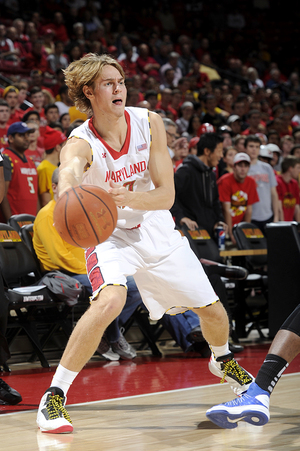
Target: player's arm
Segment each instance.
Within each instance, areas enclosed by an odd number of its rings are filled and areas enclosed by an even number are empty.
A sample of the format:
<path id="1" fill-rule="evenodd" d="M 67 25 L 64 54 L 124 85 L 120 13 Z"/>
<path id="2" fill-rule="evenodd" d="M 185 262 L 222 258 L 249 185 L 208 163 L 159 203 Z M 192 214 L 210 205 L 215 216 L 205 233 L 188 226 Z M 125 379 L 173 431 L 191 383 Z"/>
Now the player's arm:
<path id="1" fill-rule="evenodd" d="M 128 206 L 134 209 L 143 210 L 168 210 L 173 206 L 175 194 L 174 181 L 174 177 L 172 163 L 167 149 L 166 132 L 161 117 L 155 113 L 150 112 L 150 120 L 152 132 L 152 143 L 150 152 L 149 165 L 150 175 L 156 189 L 146 192 L 132 192 L 123 187 L 121 187 L 112 181 L 110 181 L 110 187 L 109 191 L 117 206 Z"/>
<path id="2" fill-rule="evenodd" d="M 60 155 L 60 159 L 61 163 L 59 167 L 59 177 L 58 192 L 59 196 L 68 189 L 74 186 L 81 184 L 82 180 L 83 173 L 86 166 L 91 163 L 92 155 L 90 146 L 85 140 L 73 137 L 68 140 L 68 141 L 62 149 Z"/>

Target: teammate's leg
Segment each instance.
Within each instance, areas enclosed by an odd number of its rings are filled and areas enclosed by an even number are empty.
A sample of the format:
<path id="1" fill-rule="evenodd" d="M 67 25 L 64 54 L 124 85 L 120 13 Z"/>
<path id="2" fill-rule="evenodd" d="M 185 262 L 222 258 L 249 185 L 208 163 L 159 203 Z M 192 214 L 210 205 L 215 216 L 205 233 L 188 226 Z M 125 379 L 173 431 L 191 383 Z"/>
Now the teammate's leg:
<path id="1" fill-rule="evenodd" d="M 207 417 L 216 424 L 225 428 L 236 428 L 238 421 L 245 421 L 257 425 L 262 425 L 268 422 L 270 417 L 269 410 L 269 398 L 280 378 L 290 362 L 300 353 L 300 306 L 299 304 L 284 323 L 281 328 L 277 333 L 270 347 L 269 352 L 264 361 L 257 375 L 255 382 L 252 383 L 246 394 L 241 397 L 227 403 L 215 406 L 207 411 Z"/>

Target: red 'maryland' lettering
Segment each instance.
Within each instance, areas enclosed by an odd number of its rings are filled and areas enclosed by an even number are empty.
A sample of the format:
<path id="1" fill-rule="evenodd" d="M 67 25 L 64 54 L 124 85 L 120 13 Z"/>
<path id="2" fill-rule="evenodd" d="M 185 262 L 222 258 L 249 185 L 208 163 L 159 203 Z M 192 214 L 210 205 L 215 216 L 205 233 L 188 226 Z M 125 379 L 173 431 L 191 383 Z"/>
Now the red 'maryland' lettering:
<path id="1" fill-rule="evenodd" d="M 129 167 L 124 167 L 116 171 L 117 172 L 111 171 L 106 171 L 106 175 L 105 182 L 108 182 L 110 179 L 115 182 L 121 182 L 132 176 L 137 173 L 140 173 L 145 171 L 147 167 L 146 162 L 144 159 L 143 161 L 129 165 Z"/>

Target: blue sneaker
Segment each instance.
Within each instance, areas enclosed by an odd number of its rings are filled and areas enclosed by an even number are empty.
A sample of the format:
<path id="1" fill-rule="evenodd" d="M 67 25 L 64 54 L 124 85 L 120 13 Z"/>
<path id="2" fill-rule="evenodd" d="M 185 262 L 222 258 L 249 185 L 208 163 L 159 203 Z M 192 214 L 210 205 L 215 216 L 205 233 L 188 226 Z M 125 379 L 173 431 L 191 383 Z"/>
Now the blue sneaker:
<path id="1" fill-rule="evenodd" d="M 223 428 L 232 429 L 237 427 L 239 421 L 244 421 L 257 426 L 261 426 L 267 423 L 270 419 L 269 408 L 269 393 L 260 389 L 254 382 L 252 385 L 258 387 L 258 394 L 254 395 L 254 391 L 251 386 L 248 392 L 230 402 L 214 406 L 206 412 L 207 418 L 217 425 Z"/>

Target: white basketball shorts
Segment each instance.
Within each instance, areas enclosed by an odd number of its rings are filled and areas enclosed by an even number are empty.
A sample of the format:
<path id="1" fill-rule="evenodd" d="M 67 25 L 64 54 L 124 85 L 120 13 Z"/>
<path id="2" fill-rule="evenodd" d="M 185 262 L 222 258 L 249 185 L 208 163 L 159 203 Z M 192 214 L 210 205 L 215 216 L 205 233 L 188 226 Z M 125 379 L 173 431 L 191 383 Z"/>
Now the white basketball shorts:
<path id="1" fill-rule="evenodd" d="M 173 314 L 181 313 L 192 308 L 201 308 L 212 304 L 218 301 L 218 297 L 214 291 L 198 259 L 190 247 L 187 239 L 176 230 L 173 219 L 169 211 L 154 211 L 137 229 L 124 229 L 116 228 L 111 236 L 103 243 L 86 250 L 86 259 L 87 271 L 93 290 L 93 300 L 106 285 L 126 285 L 126 276 L 133 275 L 144 303 L 148 309 L 152 319 L 157 320 L 161 318 L 164 313 Z"/>

